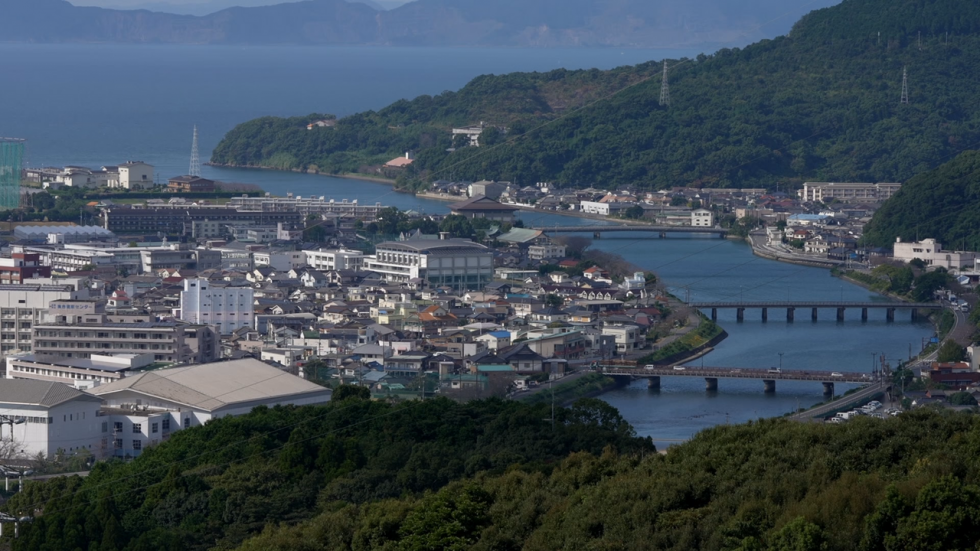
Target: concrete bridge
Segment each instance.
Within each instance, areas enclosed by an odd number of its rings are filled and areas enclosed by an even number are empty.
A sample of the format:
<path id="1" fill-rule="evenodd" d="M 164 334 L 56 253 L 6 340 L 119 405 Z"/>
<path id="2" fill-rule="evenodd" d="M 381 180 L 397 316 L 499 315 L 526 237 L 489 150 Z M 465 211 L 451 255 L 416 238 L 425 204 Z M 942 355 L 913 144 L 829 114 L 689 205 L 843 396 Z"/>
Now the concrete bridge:
<path id="1" fill-rule="evenodd" d="M 605 375 L 647 379 L 649 388 L 660 389 L 661 377 L 704 377 L 707 392 L 718 390 L 718 379 L 751 379 L 762 380 L 765 393 L 775 392 L 776 380 L 808 381 L 818 382 L 823 385 L 825 395 L 834 395 L 834 383 L 843 383 L 867 385 L 877 382 L 875 375 L 865 373 L 797 370 L 772 368 L 768 369 L 721 367 L 663 366 L 641 368 L 637 367 L 624 367 L 620 365 L 599 366 L 599 370 Z"/>
<path id="2" fill-rule="evenodd" d="M 794 322 L 796 309 L 811 309 L 811 321 L 817 321 L 819 309 L 836 309 L 836 321 L 844 321 L 846 309 L 861 309 L 861 321 L 868 321 L 868 309 L 885 309 L 887 322 L 894 321 L 895 311 L 899 309 L 911 309 L 911 318 L 914 322 L 917 318 L 917 309 L 942 309 L 943 305 L 935 303 L 879 302 L 869 301 L 863 302 L 831 301 L 735 301 L 733 302 L 692 302 L 687 305 L 702 310 L 711 310 L 711 320 L 717 320 L 717 310 L 722 309 L 736 309 L 738 322 L 744 321 L 744 313 L 746 309 L 761 309 L 761 321 L 768 321 L 768 309 L 785 309 L 787 322 Z"/>
<path id="3" fill-rule="evenodd" d="M 616 232 L 638 232 L 657 233 L 659 238 L 666 238 L 668 234 L 706 234 L 712 236 L 725 237 L 730 230 L 716 227 L 670 226 L 628 225 L 582 225 L 580 226 L 567 226 L 533 227 L 532 229 L 548 233 L 584 233 L 591 232 L 594 238 L 599 239 L 603 233 Z"/>

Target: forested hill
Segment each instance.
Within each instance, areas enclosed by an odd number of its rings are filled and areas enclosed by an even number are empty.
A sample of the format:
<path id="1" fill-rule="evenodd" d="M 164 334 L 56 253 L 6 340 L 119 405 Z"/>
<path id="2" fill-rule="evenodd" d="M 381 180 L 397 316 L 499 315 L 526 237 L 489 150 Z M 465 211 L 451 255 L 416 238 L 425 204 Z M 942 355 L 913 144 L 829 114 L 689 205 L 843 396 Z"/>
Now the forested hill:
<path id="1" fill-rule="evenodd" d="M 864 238 L 869 244 L 886 247 L 890 247 L 898 237 L 906 241 L 935 237 L 948 250 L 980 250 L 980 152 L 972 151 L 962 154 L 932 171 L 918 175 L 907 182 L 900 191 L 882 205 L 865 229 Z"/>
<path id="2" fill-rule="evenodd" d="M 248 122 L 232 130 L 214 151 L 213 163 L 352 173 L 410 151 L 417 152 L 412 169 L 402 177 L 406 186 L 439 178 L 512 180 L 524 185 L 539 181 L 611 187 L 632 182 L 651 189 L 672 186 L 756 186 L 817 180 L 840 181 L 905 181 L 936 166 L 980 142 L 976 90 L 980 84 L 980 7 L 970 0 L 845 0 L 842 4 L 810 13 L 795 25 L 790 35 L 693 59 L 669 60 L 670 107 L 660 105 L 662 65 L 657 62 L 605 71 L 560 71 L 478 77 L 459 91 L 401 101 L 379 111 L 362 113 L 341 119 L 335 127 L 306 131 L 306 123 L 318 116 L 289 119 L 266 118 Z M 484 141 L 497 147 L 463 148 L 451 153 L 450 127 L 482 122 L 509 128 L 506 137 L 492 131 Z M 909 104 L 901 104 L 903 67 L 908 70 Z"/>

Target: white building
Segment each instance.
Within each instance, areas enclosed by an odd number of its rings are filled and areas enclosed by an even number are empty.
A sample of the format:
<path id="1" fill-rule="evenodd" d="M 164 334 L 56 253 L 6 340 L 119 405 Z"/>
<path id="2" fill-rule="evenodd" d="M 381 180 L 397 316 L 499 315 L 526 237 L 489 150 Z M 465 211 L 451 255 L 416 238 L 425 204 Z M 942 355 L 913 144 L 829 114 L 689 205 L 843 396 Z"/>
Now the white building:
<path id="1" fill-rule="evenodd" d="M 133 375 L 112 383 L 95 387 L 91 392 L 105 401 L 102 413 L 110 416 L 109 424 L 101 426 L 108 446 L 116 456 L 137 456 L 148 446 L 164 441 L 175 431 L 203 424 L 213 418 L 246 414 L 258 406 L 323 404 L 329 402 L 332 391 L 254 359 L 244 359 L 235 361 L 211 363 L 180 368 L 156 370 Z"/>
<path id="2" fill-rule="evenodd" d="M 366 256 L 363 252 L 343 249 L 329 250 L 322 250 L 306 250 L 302 252 L 306 255 L 306 264 L 311 267 L 320 271 L 343 270 L 360 270 L 363 266 Z"/>
<path id="3" fill-rule="evenodd" d="M 532 260 L 540 260 L 556 258 L 564 258 L 566 254 L 566 247 L 563 245 L 562 245 L 549 242 L 545 243 L 528 246 L 528 257 Z"/>
<path id="4" fill-rule="evenodd" d="M 376 245 L 376 254 L 368 259 L 365 268 L 380 273 L 387 282 L 406 283 L 413 279 L 422 279 L 431 287 L 448 286 L 458 291 L 482 289 L 493 280 L 493 253 L 487 247 L 465 239 L 411 239 L 406 241 L 386 242 Z"/>
<path id="5" fill-rule="evenodd" d="M 691 212 L 691 225 L 694 227 L 714 227 L 714 222 L 713 213 L 706 209 L 696 209 Z"/>
<path id="6" fill-rule="evenodd" d="M 843 183 L 821 182 L 805 182 L 803 187 L 798 193 L 801 200 L 806 201 L 827 202 L 833 199 L 843 202 L 880 202 L 889 198 L 901 188 L 901 183 Z"/>
<path id="7" fill-rule="evenodd" d="M 180 304 L 179 319 L 195 324 L 209 324 L 222 335 L 227 335 L 242 327 L 251 327 L 253 323 L 253 307 L 254 293 L 251 287 L 230 287 L 214 286 L 205 279 L 187 279 L 183 282 L 184 288 L 180 295 Z"/>
<path id="8" fill-rule="evenodd" d="M 69 300 L 86 298 L 90 295 L 86 289 L 79 291 L 71 285 L 0 284 L 0 356 L 15 351 L 32 351 L 32 329 L 35 324 L 41 323 L 48 312 L 51 302 L 61 300 Z"/>
<path id="9" fill-rule="evenodd" d="M 124 377 L 133 370 L 150 365 L 154 362 L 154 356 L 150 354 L 130 354 L 102 355 L 94 354 L 89 358 L 49 358 L 41 359 L 32 354 L 24 353 L 7 356 L 5 378 L 10 379 L 27 379 L 52 382 L 58 382 L 69 385 L 74 385 L 79 381 L 91 381 L 97 384 L 113 382 Z"/>
<path id="10" fill-rule="evenodd" d="M 282 252 L 254 252 L 253 257 L 255 267 L 271 267 L 277 270 L 286 271 L 307 265 L 307 257 L 304 251 L 284 251 Z"/>
<path id="11" fill-rule="evenodd" d="M 118 167 L 118 187 L 126 189 L 145 189 L 153 186 L 154 180 L 154 167 L 141 161 L 130 161 L 123 164 Z"/>
<path id="12" fill-rule="evenodd" d="M 923 261 L 928 266 L 959 270 L 966 266 L 972 268 L 978 256 L 977 252 L 963 251 L 950 251 L 942 250 L 942 244 L 931 238 L 913 242 L 902 242 L 901 238 L 897 238 L 893 250 L 893 255 L 895 259 L 906 263 L 917 258 Z"/>
<path id="13" fill-rule="evenodd" d="M 59 449 L 68 453 L 77 452 L 83 448 L 102 458 L 99 442 L 101 435 L 101 426 L 106 418 L 100 416 L 101 399 L 61 383 L 32 380 L 0 380 L 0 408 L 4 415 L 14 420 L 15 424 L 0 425 L 0 432 L 3 440 L 11 440 L 16 446 L 14 450 L 17 456 L 30 457 L 42 454 L 48 457 L 53 456 Z"/>

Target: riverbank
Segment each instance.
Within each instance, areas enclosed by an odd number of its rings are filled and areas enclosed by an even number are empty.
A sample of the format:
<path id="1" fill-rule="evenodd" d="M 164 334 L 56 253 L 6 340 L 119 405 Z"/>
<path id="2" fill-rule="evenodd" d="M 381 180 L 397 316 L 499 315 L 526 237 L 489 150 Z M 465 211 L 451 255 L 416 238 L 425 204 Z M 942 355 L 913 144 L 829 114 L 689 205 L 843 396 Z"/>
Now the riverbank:
<path id="1" fill-rule="evenodd" d="M 394 179 L 356 173 L 347 173 L 335 174 L 325 173 L 315 170 L 287 169 L 257 165 L 241 165 L 212 163 L 208 162 L 205 166 L 220 168 L 251 170 L 271 171 L 286 172 L 324 176 L 345 179 L 364 181 L 394 186 L 396 182 Z"/>
<path id="2" fill-rule="evenodd" d="M 598 396 L 608 391 L 628 385 L 629 381 L 622 378 L 607 376 L 593 372 L 588 372 L 583 375 L 576 377 L 572 380 L 546 383 L 538 387 L 535 392 L 530 392 L 515 396 L 513 399 L 531 404 L 538 403 L 549 403 L 553 401 L 556 406 L 568 406 L 580 399 Z"/>
<path id="3" fill-rule="evenodd" d="M 764 235 L 751 233 L 745 239 L 749 242 L 754 255 L 771 260 L 792 264 L 823 268 L 833 268 L 842 266 L 846 262 L 823 258 L 808 257 L 801 255 L 782 253 L 768 246 L 764 241 L 766 239 Z"/>

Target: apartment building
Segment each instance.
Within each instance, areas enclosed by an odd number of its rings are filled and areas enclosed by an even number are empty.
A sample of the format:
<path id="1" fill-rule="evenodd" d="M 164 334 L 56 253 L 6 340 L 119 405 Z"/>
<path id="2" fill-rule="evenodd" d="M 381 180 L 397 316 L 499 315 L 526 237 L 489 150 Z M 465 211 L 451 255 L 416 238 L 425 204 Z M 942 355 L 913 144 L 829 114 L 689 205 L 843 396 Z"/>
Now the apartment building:
<path id="1" fill-rule="evenodd" d="M 187 279 L 183 281 L 184 288 L 180 295 L 180 307 L 178 318 L 189 323 L 211 325 L 220 335 L 227 335 L 242 327 L 251 327 L 253 323 L 253 307 L 254 293 L 251 287 L 230 287 L 215 285 L 205 279 Z"/>
<path id="2" fill-rule="evenodd" d="M 802 201 L 827 202 L 835 199 L 842 202 L 876 203 L 884 201 L 889 198 L 901 188 L 901 183 L 851 183 L 819 182 L 806 182 L 798 193 Z"/>
<path id="3" fill-rule="evenodd" d="M 102 210 L 103 226 L 112 232 L 129 234 L 140 233 L 174 235 L 190 235 L 193 231 L 193 221 L 206 221 L 214 223 L 214 227 L 223 230 L 227 225 L 248 222 L 258 225 L 276 225 L 280 222 L 287 224 L 300 224 L 304 219 L 300 212 L 292 211 L 239 211 L 234 208 L 206 207 L 184 208 L 135 208 L 119 206 L 113 206 Z"/>
<path id="4" fill-rule="evenodd" d="M 43 321 L 49 310 L 49 306 L 53 301 L 87 298 L 90 294 L 83 288 L 80 292 L 74 285 L 51 285 L 8 284 L 0 286 L 0 356 L 16 350 L 21 351 L 32 351 L 32 329 L 34 325 Z"/>
<path id="5" fill-rule="evenodd" d="M 153 361 L 178 364 L 214 361 L 220 357 L 219 336 L 213 329 L 206 325 L 192 325 L 181 322 L 169 321 L 115 322 L 104 314 L 98 314 L 94 318 L 86 316 L 82 323 L 72 323 L 68 320 L 35 324 L 33 328 L 32 349 L 36 357 L 41 359 L 62 358 L 91 358 L 93 354 L 99 355 L 114 354 L 153 354 Z"/>
<path id="6" fill-rule="evenodd" d="M 343 270 L 360 270 L 363 266 L 367 255 L 360 251 L 355 251 L 343 249 L 327 250 L 319 249 L 321 250 L 308 250 L 302 251 L 306 257 L 306 264 L 311 267 L 320 271 Z"/>
<path id="7" fill-rule="evenodd" d="M 20 284 L 33 278 L 47 278 L 51 276 L 51 268 L 41 264 L 41 258 L 39 254 L 34 253 L 15 252 L 11 254 L 11 258 L 0 258 L 0 284 Z"/>
<path id="8" fill-rule="evenodd" d="M 367 221 L 373 221 L 377 219 L 378 213 L 383 207 L 380 202 L 372 205 L 359 204 L 357 200 L 349 202 L 345 199 L 339 202 L 332 199 L 326 200 L 324 196 L 312 197 L 293 196 L 287 193 L 287 197 L 236 197 L 229 200 L 226 206 L 245 212 L 263 212 L 267 213 L 284 212 L 295 212 L 300 214 L 301 219 L 305 220 L 308 215 L 312 214 L 328 218 L 334 217 L 359 219 Z"/>

